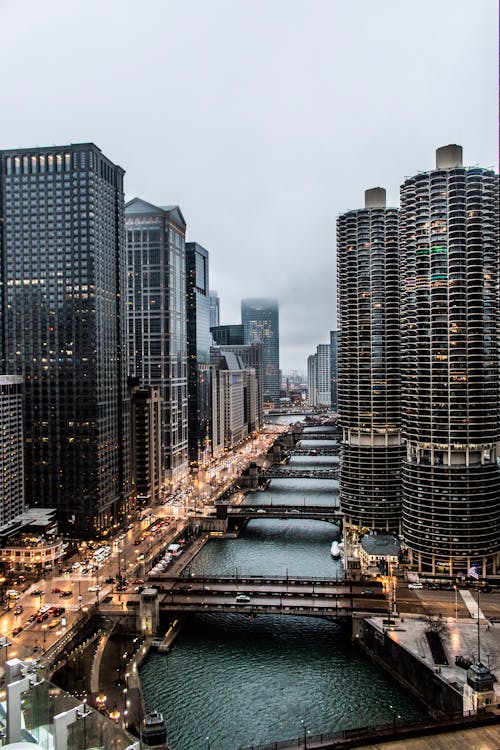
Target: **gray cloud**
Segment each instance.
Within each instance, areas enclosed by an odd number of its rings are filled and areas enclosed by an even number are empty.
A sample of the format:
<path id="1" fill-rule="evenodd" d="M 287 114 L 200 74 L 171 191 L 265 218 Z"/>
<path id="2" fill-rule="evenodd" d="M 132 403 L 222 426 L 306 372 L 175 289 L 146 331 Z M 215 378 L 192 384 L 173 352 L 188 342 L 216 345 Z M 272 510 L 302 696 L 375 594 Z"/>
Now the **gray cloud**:
<path id="1" fill-rule="evenodd" d="M 238 321 L 241 297 L 274 295 L 281 300 L 282 367 L 304 369 L 306 357 L 335 325 L 335 216 L 362 204 L 365 187 L 387 186 L 390 204 L 398 204 L 398 187 L 405 175 L 432 168 L 434 147 L 451 142 L 463 143 L 467 163 L 493 164 L 497 154 L 496 0 L 426 0 L 411 4 L 400 0 L 271 0 L 105 0 L 45 0 L 4 0 L 0 5 L 4 83 L 2 98 L 2 147 L 92 140 L 126 169 L 127 194 L 159 203 L 180 203 L 188 224 L 188 238 L 202 243 L 210 252 L 212 286 L 220 292 L 224 322 Z"/>

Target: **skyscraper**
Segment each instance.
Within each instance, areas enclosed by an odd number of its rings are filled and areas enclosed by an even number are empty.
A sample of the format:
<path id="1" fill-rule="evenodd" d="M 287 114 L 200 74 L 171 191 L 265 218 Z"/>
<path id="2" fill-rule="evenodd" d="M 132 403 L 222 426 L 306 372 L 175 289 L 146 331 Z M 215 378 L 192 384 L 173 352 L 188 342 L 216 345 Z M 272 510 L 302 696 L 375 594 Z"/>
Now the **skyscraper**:
<path id="1" fill-rule="evenodd" d="M 401 187 L 402 313 L 402 387 L 403 429 L 406 446 L 402 475 L 404 536 L 419 569 L 449 573 L 466 572 L 473 561 L 480 564 L 483 573 L 495 567 L 500 546 L 500 473 L 498 464 L 499 418 L 499 227 L 498 176 L 490 169 L 462 166 L 462 147 L 452 145 L 436 150 L 436 169 L 408 178 Z"/>
<path id="2" fill-rule="evenodd" d="M 339 331 L 330 331 L 330 367 L 331 389 L 331 407 L 334 412 L 337 412 L 338 408 L 338 351 Z"/>
<path id="3" fill-rule="evenodd" d="M 207 250 L 197 243 L 186 243 L 186 285 L 187 307 L 188 357 L 188 440 L 190 465 L 194 467 L 208 459 L 210 452 L 211 384 L 210 355 L 211 337 L 209 325 L 209 258 Z"/>
<path id="4" fill-rule="evenodd" d="M 309 355 L 307 359 L 307 376 L 308 398 L 309 405 L 315 407 L 317 404 L 317 355 L 316 354 Z"/>
<path id="5" fill-rule="evenodd" d="M 216 345 L 220 346 L 231 345 L 244 345 L 244 326 L 241 324 L 230 324 L 228 325 L 221 325 L 213 327 L 210 330 Z"/>
<path id="6" fill-rule="evenodd" d="M 220 301 L 217 292 L 214 290 L 209 290 L 209 310 L 210 308 L 209 317 L 209 322 L 210 328 L 215 327 L 220 325 Z"/>
<path id="7" fill-rule="evenodd" d="M 179 206 L 155 206 L 137 197 L 125 205 L 129 272 L 128 303 L 129 366 L 131 375 L 138 378 L 141 385 L 159 387 L 162 400 L 162 445 L 164 478 L 172 485 L 176 485 L 186 477 L 188 472 L 186 286 L 186 273 L 184 241 L 186 225 Z"/>
<path id="8" fill-rule="evenodd" d="M 23 428 L 22 389 L 23 379 L 19 376 L 0 375 L 0 519 L 0 527 L 8 523 L 16 516 L 24 511 L 24 461 Z"/>
<path id="9" fill-rule="evenodd" d="M 279 309 L 278 300 L 262 298 L 243 299 L 241 304 L 242 314 L 242 322 L 244 327 L 245 345 L 257 342 L 262 343 L 263 373 L 263 397 L 265 402 L 278 402 L 280 394 L 279 343 Z"/>
<path id="10" fill-rule="evenodd" d="M 342 440 L 340 487 L 340 500 L 348 526 L 390 530 L 399 530 L 401 519 L 400 465 L 402 452 L 400 430 L 399 311 L 399 280 L 398 209 L 386 207 L 385 190 L 381 188 L 365 191 L 365 208 L 347 212 L 337 219 L 338 314 L 340 333 L 338 380 L 338 403 Z"/>
<path id="11" fill-rule="evenodd" d="M 125 351 L 125 313 L 126 268 L 123 227 L 123 170 L 111 162 L 93 143 L 0 151 L 0 248 L 2 255 L 1 344 L 3 372 L 22 375 L 25 385 L 26 500 L 30 506 L 57 507 L 63 528 L 83 537 L 104 530 L 125 516 L 129 500 L 129 433 Z"/>

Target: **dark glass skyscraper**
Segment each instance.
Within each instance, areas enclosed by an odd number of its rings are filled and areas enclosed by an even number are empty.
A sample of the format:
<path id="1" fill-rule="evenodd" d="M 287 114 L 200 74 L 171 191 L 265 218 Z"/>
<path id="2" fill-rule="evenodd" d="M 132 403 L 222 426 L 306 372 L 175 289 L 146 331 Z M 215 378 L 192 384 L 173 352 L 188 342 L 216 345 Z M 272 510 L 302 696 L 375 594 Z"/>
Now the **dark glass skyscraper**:
<path id="1" fill-rule="evenodd" d="M 188 364 L 188 429 L 189 461 L 191 466 L 195 467 L 209 456 L 210 448 L 211 386 L 210 355 L 211 336 L 209 326 L 210 306 L 208 285 L 209 281 L 209 258 L 207 250 L 197 243 L 186 243 L 186 284 L 187 306 Z"/>
<path id="2" fill-rule="evenodd" d="M 184 239 L 186 225 L 179 206 L 156 206 L 136 197 L 125 207 L 128 255 L 128 323 L 130 375 L 138 378 L 141 385 L 159 387 L 162 400 L 162 445 L 164 478 L 173 485 L 178 485 L 188 474 L 187 387 L 186 272 Z"/>
<path id="3" fill-rule="evenodd" d="M 30 506 L 57 507 L 63 527 L 83 536 L 105 530 L 125 516 L 129 499 L 129 431 L 125 352 L 125 313 L 126 269 L 123 223 L 123 170 L 107 159 L 93 143 L 0 151 L 0 248 L 2 256 L 1 343 L 3 373 L 23 375 L 25 385 L 26 499 Z"/>
<path id="4" fill-rule="evenodd" d="M 245 344 L 261 342 L 262 346 L 263 372 L 263 397 L 265 402 L 278 402 L 280 395 L 279 341 L 279 308 L 278 301 L 274 299 L 258 298 L 243 299 L 241 304 L 242 316 L 242 323 L 244 327 Z"/>
<path id="5" fill-rule="evenodd" d="M 210 330 L 216 345 L 220 346 L 231 345 L 244 345 L 244 326 L 241 324 L 231 324 L 229 325 L 221 325 L 213 327 Z"/>

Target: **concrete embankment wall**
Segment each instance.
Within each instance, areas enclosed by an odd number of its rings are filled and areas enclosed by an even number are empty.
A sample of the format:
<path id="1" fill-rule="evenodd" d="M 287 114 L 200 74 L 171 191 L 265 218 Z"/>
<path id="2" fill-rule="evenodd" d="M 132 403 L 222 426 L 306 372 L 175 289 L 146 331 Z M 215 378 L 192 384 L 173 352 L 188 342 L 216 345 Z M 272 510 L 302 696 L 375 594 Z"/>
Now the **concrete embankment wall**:
<path id="1" fill-rule="evenodd" d="M 429 713 L 437 718 L 446 715 L 463 712 L 463 694 L 442 679 L 434 666 L 423 662 L 417 657 L 390 637 L 386 631 L 382 630 L 375 624 L 366 619 L 353 618 L 353 639 L 372 660 L 387 672 L 424 704 Z"/>

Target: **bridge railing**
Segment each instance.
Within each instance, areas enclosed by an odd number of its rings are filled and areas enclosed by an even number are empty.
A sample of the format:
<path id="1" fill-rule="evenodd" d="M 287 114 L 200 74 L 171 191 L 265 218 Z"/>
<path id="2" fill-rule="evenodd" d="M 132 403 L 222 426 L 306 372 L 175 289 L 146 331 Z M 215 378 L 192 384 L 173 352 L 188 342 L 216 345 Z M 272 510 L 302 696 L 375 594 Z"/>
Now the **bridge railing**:
<path id="1" fill-rule="evenodd" d="M 453 713 L 448 716 L 438 719 L 422 719 L 396 720 L 396 716 L 391 722 L 311 735 L 307 733 L 306 744 L 303 732 L 299 737 L 281 740 L 261 745 L 253 745 L 238 750 L 294 750 L 305 747 L 346 748 L 356 747 L 360 741 L 370 742 L 382 740 L 386 741 L 437 734 L 458 729 L 494 724 L 498 723 L 498 717 L 488 710 L 477 715 L 469 712 L 465 715 L 461 713 Z"/>

